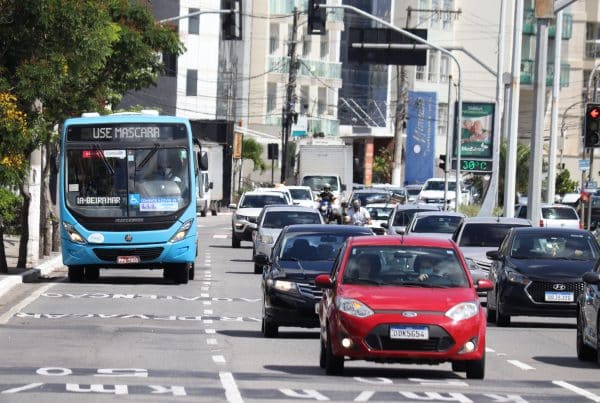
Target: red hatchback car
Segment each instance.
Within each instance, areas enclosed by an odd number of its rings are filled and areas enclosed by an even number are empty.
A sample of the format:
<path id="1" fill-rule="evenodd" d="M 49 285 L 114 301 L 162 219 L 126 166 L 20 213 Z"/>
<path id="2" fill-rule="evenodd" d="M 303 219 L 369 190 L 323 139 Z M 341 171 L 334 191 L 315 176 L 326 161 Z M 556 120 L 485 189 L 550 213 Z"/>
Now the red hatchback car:
<path id="1" fill-rule="evenodd" d="M 335 375 L 343 373 L 345 359 L 422 364 L 437 364 L 451 361 L 453 371 L 466 372 L 467 378 L 483 379 L 485 371 L 486 314 L 480 304 L 477 293 L 492 289 L 492 283 L 484 278 L 474 285 L 463 257 L 457 245 L 451 240 L 426 238 L 380 237 L 350 237 L 342 247 L 330 275 L 324 274 L 316 277 L 316 285 L 326 290 L 317 308 L 319 314 L 321 333 L 320 365 L 328 374 Z"/>

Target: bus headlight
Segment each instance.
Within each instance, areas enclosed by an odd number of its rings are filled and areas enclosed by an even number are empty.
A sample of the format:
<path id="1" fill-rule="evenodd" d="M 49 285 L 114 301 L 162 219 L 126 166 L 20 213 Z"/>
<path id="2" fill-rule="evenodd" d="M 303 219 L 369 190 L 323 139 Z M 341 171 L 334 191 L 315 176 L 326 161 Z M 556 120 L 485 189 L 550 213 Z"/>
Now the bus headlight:
<path id="1" fill-rule="evenodd" d="M 175 234 L 169 241 L 169 242 L 173 243 L 178 242 L 184 239 L 192 226 L 193 222 L 193 219 L 190 219 L 182 224 L 182 225 Z"/>
<path id="2" fill-rule="evenodd" d="M 63 221 L 63 226 L 70 240 L 75 243 L 81 244 L 85 244 L 86 242 L 82 235 L 76 230 L 72 224 Z"/>

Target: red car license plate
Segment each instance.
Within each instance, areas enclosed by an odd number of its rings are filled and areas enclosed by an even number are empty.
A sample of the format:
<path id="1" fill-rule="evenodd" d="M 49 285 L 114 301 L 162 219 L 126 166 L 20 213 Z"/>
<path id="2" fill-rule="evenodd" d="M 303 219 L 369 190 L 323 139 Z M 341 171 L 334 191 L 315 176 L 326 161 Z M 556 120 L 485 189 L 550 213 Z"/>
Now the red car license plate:
<path id="1" fill-rule="evenodd" d="M 428 340 L 429 337 L 428 332 L 428 326 L 390 326 L 390 339 L 400 339 L 423 340 Z"/>
<path id="2" fill-rule="evenodd" d="M 120 264 L 124 264 L 139 263 L 140 261 L 140 257 L 138 256 L 117 256 L 117 263 Z"/>

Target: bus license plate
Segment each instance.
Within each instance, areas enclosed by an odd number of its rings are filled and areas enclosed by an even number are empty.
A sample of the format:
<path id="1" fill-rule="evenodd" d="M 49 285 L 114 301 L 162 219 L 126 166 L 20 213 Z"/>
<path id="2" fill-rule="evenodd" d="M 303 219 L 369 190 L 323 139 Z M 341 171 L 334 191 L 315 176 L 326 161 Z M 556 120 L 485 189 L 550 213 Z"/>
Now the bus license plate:
<path id="1" fill-rule="evenodd" d="M 117 263 L 120 264 L 126 264 L 139 263 L 140 261 L 140 257 L 138 256 L 117 256 Z"/>
<path id="2" fill-rule="evenodd" d="M 550 302 L 574 302 L 574 293 L 572 292 L 556 292 L 546 291 L 545 294 L 545 301 Z"/>
<path id="3" fill-rule="evenodd" d="M 422 340 L 428 340 L 429 336 L 428 331 L 428 327 L 424 326 L 390 326 L 390 339 L 399 339 Z"/>

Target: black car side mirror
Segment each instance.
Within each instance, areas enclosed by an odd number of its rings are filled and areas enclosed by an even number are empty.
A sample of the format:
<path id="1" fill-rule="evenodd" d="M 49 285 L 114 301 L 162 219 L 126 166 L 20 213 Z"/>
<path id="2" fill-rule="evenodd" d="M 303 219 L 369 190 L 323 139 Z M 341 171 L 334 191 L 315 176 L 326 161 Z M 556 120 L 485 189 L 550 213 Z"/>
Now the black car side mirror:
<path id="1" fill-rule="evenodd" d="M 585 283 L 592 284 L 600 284 L 600 273 L 598 272 L 585 272 L 583 276 L 583 280 Z"/>
<path id="2" fill-rule="evenodd" d="M 498 260 L 500 260 L 500 256 L 498 251 L 496 250 L 492 250 L 494 251 L 488 251 L 487 250 L 486 255 L 489 259 L 497 261 Z"/>
<path id="3" fill-rule="evenodd" d="M 265 265 L 269 264 L 269 259 L 267 255 L 262 254 L 258 254 L 254 256 L 254 262 L 260 265 Z"/>
<path id="4" fill-rule="evenodd" d="M 383 222 L 385 223 L 381 223 L 380 226 L 387 229 L 388 227 L 389 229 L 389 226 L 387 222 Z"/>

